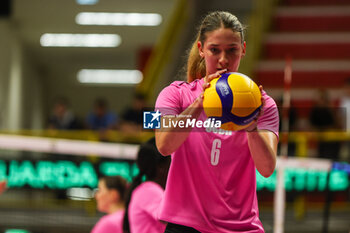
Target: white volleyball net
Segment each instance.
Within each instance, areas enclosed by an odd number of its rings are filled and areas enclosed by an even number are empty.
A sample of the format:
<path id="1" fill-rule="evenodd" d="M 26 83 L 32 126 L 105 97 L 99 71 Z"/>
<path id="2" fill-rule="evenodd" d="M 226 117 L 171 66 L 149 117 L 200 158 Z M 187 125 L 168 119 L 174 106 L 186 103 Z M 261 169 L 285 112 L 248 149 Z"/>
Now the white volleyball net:
<path id="1" fill-rule="evenodd" d="M 62 226 L 71 226 L 72 232 L 91 228 L 96 219 L 101 216 L 97 213 L 93 196 L 94 190 L 97 186 L 98 177 L 108 175 L 121 175 L 130 181 L 138 172 L 134 163 L 140 143 L 112 142 L 104 142 L 48 137 L 0 134 L 0 180 L 7 179 L 9 188 L 0 198 L 0 227 L 0 231 L 16 227 L 26 229 L 30 232 L 35 232 L 35 229 L 48 230 L 55 228 L 63 230 Z M 276 172 L 270 178 L 264 178 L 257 172 L 257 189 L 259 201 L 260 216 L 266 232 L 344 232 L 344 229 L 350 229 L 348 218 L 350 214 L 349 193 L 349 181 L 350 167 L 349 163 L 317 158 L 303 157 L 278 157 Z M 290 134 L 290 140 L 304 136 L 308 139 L 307 134 Z M 298 143 L 300 147 L 306 143 Z"/>

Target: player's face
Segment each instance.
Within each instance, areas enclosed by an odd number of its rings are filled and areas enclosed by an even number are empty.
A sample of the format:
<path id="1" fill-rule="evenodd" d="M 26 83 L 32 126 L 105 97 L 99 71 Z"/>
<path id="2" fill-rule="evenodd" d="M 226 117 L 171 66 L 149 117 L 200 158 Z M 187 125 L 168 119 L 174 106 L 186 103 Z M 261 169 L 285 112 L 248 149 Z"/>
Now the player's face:
<path id="1" fill-rule="evenodd" d="M 111 190 L 108 189 L 106 185 L 104 180 L 100 180 L 98 184 L 98 189 L 95 195 L 95 196 L 97 203 L 97 209 L 101 212 L 108 213 L 108 211 L 110 207 L 113 202 L 110 194 Z"/>
<path id="2" fill-rule="evenodd" d="M 220 28 L 214 31 L 206 33 L 206 39 L 204 43 L 198 42 L 198 45 L 200 56 L 204 58 L 206 66 L 206 71 L 207 75 L 212 74 L 218 71 L 218 70 L 227 69 L 228 72 L 237 72 L 240 62 L 241 58 L 245 55 L 245 41 L 242 45 L 241 37 L 239 32 L 234 32 L 228 28 Z"/>

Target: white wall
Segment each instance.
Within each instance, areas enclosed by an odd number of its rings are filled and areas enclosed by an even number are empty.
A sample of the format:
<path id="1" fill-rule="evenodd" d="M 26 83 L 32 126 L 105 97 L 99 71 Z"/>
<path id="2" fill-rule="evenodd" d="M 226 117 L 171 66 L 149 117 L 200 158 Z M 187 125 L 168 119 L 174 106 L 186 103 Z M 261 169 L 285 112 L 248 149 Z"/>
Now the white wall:
<path id="1" fill-rule="evenodd" d="M 8 103 L 7 102 L 9 79 L 10 74 L 11 54 L 11 47 L 9 46 L 11 42 L 11 39 L 9 33 L 9 27 L 8 22 L 4 20 L 0 20 L 0 76 L 0 129 L 4 129 L 8 127 L 7 124 L 7 107 Z"/>
<path id="2" fill-rule="evenodd" d="M 83 121 L 88 113 L 92 110 L 95 99 L 100 97 L 104 98 L 108 101 L 110 110 L 120 115 L 126 107 L 130 105 L 135 87 L 133 86 L 107 85 L 94 85 L 80 84 L 77 79 L 76 75 L 79 69 L 73 65 L 70 67 L 58 64 L 54 67 L 50 67 L 50 70 L 47 70 L 45 77 L 45 105 L 46 115 L 49 115 L 52 109 L 54 101 L 57 97 L 64 97 L 69 100 L 72 111 Z M 133 63 L 134 58 L 130 61 L 126 61 L 121 58 L 109 62 L 109 63 L 98 65 L 94 65 L 89 61 L 83 64 L 79 67 L 80 69 L 85 68 L 97 69 L 101 68 L 116 69 L 132 69 L 135 67 L 128 67 L 128 64 Z M 73 58 L 67 57 L 68 60 Z"/>
<path id="3" fill-rule="evenodd" d="M 41 83 L 39 80 L 39 76 L 36 71 L 34 66 L 30 62 L 30 54 L 26 54 L 21 40 L 16 31 L 16 28 L 10 20 L 6 19 L 1 19 L 0 22 L 0 78 L 0 129 L 3 130 L 38 129 L 42 128 L 42 91 Z"/>

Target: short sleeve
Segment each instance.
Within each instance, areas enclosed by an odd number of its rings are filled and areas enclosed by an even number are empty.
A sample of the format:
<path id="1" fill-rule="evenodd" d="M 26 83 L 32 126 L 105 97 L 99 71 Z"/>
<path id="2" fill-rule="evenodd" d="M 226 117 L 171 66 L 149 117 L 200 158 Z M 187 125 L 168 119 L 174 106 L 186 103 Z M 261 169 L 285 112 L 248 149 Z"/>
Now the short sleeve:
<path id="1" fill-rule="evenodd" d="M 279 137 L 279 115 L 277 106 L 274 100 L 264 92 L 263 95 L 265 99 L 265 105 L 263 109 L 263 114 L 258 120 L 258 129 L 261 130 L 268 130 L 276 134 L 277 137 Z"/>
<path id="2" fill-rule="evenodd" d="M 134 198 L 138 200 L 140 205 L 139 207 L 146 213 L 151 216 L 152 216 L 152 218 L 157 220 L 158 219 L 158 215 L 160 204 L 164 194 L 164 191 L 158 187 L 151 186 L 147 186 L 143 191 L 144 192 L 139 192 L 136 194 Z"/>
<path id="3" fill-rule="evenodd" d="M 134 190 L 132 194 L 131 199 L 129 206 L 129 212 L 130 228 L 131 232 L 164 232 L 165 226 L 161 221 L 160 223 L 158 216 L 161 202 L 163 197 L 164 191 L 159 184 L 150 181 L 146 181 L 139 186 Z"/>
<path id="4" fill-rule="evenodd" d="M 91 233 L 111 233 L 115 232 L 115 228 L 116 228 L 114 224 L 107 219 L 105 215 L 104 218 L 103 216 L 99 222 L 97 222 L 97 223 L 92 230 Z"/>
<path id="5" fill-rule="evenodd" d="M 156 99 L 155 110 L 159 110 L 159 112 L 163 115 L 176 115 L 181 113 L 181 99 L 180 90 L 176 85 L 172 84 L 162 90 L 158 96 L 157 101 Z"/>

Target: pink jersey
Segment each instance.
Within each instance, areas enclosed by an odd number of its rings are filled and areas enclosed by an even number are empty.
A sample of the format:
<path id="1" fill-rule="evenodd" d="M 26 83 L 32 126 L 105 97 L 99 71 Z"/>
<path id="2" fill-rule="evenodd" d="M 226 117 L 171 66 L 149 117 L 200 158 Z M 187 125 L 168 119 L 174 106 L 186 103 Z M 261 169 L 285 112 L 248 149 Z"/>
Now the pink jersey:
<path id="1" fill-rule="evenodd" d="M 163 233 L 166 227 L 165 223 L 160 222 L 158 216 L 160 204 L 164 194 L 164 190 L 161 186 L 154 182 L 149 181 L 141 184 L 133 191 L 131 199 L 129 206 L 129 217 L 130 229 L 131 233 Z"/>
<path id="2" fill-rule="evenodd" d="M 91 233 L 123 233 L 123 226 L 124 210 L 121 210 L 114 213 L 103 216 L 96 224 L 92 230 Z"/>
<path id="3" fill-rule="evenodd" d="M 248 147 L 246 131 L 220 131 L 206 130 L 198 131 L 192 130 L 185 142 L 173 153 L 165 193 L 160 212 L 160 219 L 173 223 L 192 227 L 203 233 L 249 232 L 260 233 L 265 231 L 259 218 L 256 190 L 256 179 L 255 175 L 256 169 Z M 156 104 L 156 109 L 165 114 L 177 115 L 184 111 L 202 92 L 203 79 L 189 83 L 176 81 L 166 88 L 159 94 Z M 273 99 L 263 92 L 265 100 L 264 115 L 258 119 L 258 128 L 274 132 L 278 138 L 279 117 L 277 108 Z M 203 113 L 199 118 L 206 118 Z"/>

